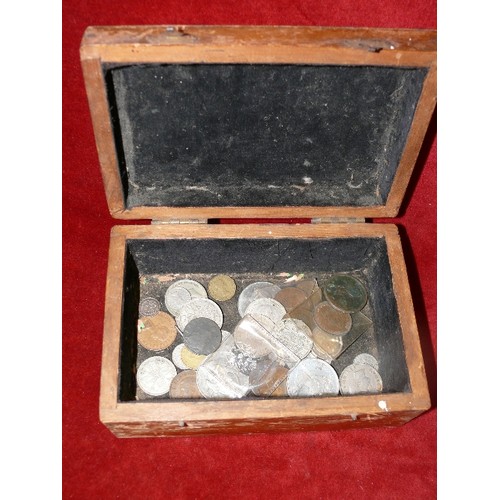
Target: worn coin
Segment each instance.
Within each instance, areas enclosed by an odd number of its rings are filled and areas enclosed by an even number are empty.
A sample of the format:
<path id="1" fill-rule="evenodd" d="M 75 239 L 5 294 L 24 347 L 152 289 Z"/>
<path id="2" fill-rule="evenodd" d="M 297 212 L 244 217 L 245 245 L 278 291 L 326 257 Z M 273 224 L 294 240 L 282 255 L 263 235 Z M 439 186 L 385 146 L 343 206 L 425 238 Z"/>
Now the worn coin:
<path id="1" fill-rule="evenodd" d="M 148 316 L 153 316 L 157 314 L 160 310 L 161 306 L 160 302 L 156 299 L 152 297 L 146 297 L 140 301 L 139 306 L 139 314 L 141 317 Z"/>
<path id="2" fill-rule="evenodd" d="M 202 396 L 196 383 L 196 372 L 193 370 L 187 370 L 177 374 L 171 383 L 169 391 L 169 397 L 175 399 L 194 399 L 201 398 Z"/>
<path id="3" fill-rule="evenodd" d="M 351 313 L 359 311 L 366 305 L 367 299 L 367 292 L 366 288 L 360 280 L 352 276 L 343 274 L 339 274 L 330 278 L 324 287 L 324 293 L 327 300 L 334 307 L 346 313 Z"/>
<path id="4" fill-rule="evenodd" d="M 243 289 L 238 298 L 238 310 L 241 317 L 242 317 L 246 314 L 246 310 L 250 303 L 259 298 L 273 298 L 280 291 L 280 287 L 270 282 L 255 282 Z"/>
<path id="5" fill-rule="evenodd" d="M 254 300 L 250 303 L 246 310 L 246 314 L 259 314 L 267 317 L 275 323 L 282 319 L 286 315 L 286 311 L 283 305 L 277 301 L 273 299 L 269 298 L 262 298 Z"/>
<path id="6" fill-rule="evenodd" d="M 181 308 L 177 317 L 176 318 L 177 324 L 180 330 L 183 331 L 188 323 L 195 318 L 207 318 L 213 320 L 221 329 L 223 322 L 223 313 L 219 306 L 213 301 L 209 299 L 199 298 L 190 301 Z"/>
<path id="7" fill-rule="evenodd" d="M 177 330 L 175 325 L 175 321 L 169 314 L 160 311 L 159 313 L 154 316 L 147 316 L 139 319 L 138 326 L 138 334 L 137 338 L 140 345 L 149 350 L 156 351 L 160 351 L 166 349 L 172 345 L 177 335 Z"/>
<path id="8" fill-rule="evenodd" d="M 293 287 L 284 287 L 275 295 L 274 299 L 282 304 L 287 312 L 291 312 L 292 311 L 307 300 L 307 293 L 299 288 Z"/>
<path id="9" fill-rule="evenodd" d="M 328 333 L 317 327 L 312 331 L 312 336 L 316 347 L 317 347 L 316 353 L 320 353 L 324 352 L 333 359 L 339 356 L 342 351 L 343 345 L 343 341 L 341 336 L 332 335 Z"/>
<path id="10" fill-rule="evenodd" d="M 376 358 L 371 355 L 367 353 L 361 353 L 354 358 L 353 363 L 354 364 L 367 364 L 371 366 L 376 370 L 378 371 L 379 367 L 378 360 L 377 362 Z"/>
<path id="11" fill-rule="evenodd" d="M 181 356 L 181 352 L 184 348 L 186 344 L 182 343 L 177 345 L 174 349 L 172 353 L 172 360 L 175 366 L 182 370 L 186 370 L 190 368 L 182 361 Z"/>
<path id="12" fill-rule="evenodd" d="M 314 359 L 308 358 L 299 362 L 289 373 L 287 379 L 287 389 L 289 396 L 294 397 L 320 396 L 325 395 L 337 395 L 339 391 L 339 379 L 334 369 L 331 365 L 320 359 Z"/>
<path id="13" fill-rule="evenodd" d="M 172 362 L 164 357 L 158 356 L 153 356 L 142 362 L 137 371 L 137 383 L 141 390 L 145 393 L 152 396 L 160 396 L 168 393 L 171 383 L 177 372 Z"/>
<path id="14" fill-rule="evenodd" d="M 207 298 L 207 293 L 203 285 L 196 281 L 187 279 L 183 279 L 175 282 L 170 285 L 165 294 L 165 304 L 167 309 L 173 316 L 177 316 L 182 306 L 191 300 L 198 298 Z"/>
<path id="15" fill-rule="evenodd" d="M 348 395 L 374 393 L 378 393 L 382 391 L 383 385 L 380 375 L 376 369 L 367 364 L 351 364 L 343 370 L 340 376 L 340 392 L 344 395 Z"/>
<path id="16" fill-rule="evenodd" d="M 346 333 L 351 329 L 352 323 L 352 319 L 349 313 L 346 313 L 332 307 L 328 302 L 324 301 L 317 305 L 314 311 L 314 318 L 316 325 L 326 332 L 335 335 L 342 335 Z"/>
<path id="17" fill-rule="evenodd" d="M 192 319 L 185 327 L 182 334 L 185 344 L 190 350 L 196 354 L 200 354 L 207 355 L 215 351 L 221 345 L 222 336 L 220 328 L 213 320 L 203 317 Z"/>
<path id="18" fill-rule="evenodd" d="M 288 395 L 286 385 L 286 379 L 289 369 L 284 366 L 274 364 L 268 368 L 257 381 L 252 381 L 252 375 L 250 375 L 250 382 L 252 385 L 252 392 L 257 396 L 268 396 L 283 397 Z"/>
<path id="19" fill-rule="evenodd" d="M 211 279 L 208 284 L 208 292 L 211 298 L 218 301 L 227 301 L 234 297 L 236 290 L 236 284 L 234 280 L 229 276 L 225 275 L 217 275 Z"/>
<path id="20" fill-rule="evenodd" d="M 270 333 L 275 326 L 274 322 L 265 316 L 256 314 L 252 315 L 245 315 L 236 326 L 233 335 L 235 344 L 244 353 L 254 358 L 260 358 L 272 352 L 273 347 L 270 341 L 272 337 Z"/>
<path id="21" fill-rule="evenodd" d="M 204 361 L 206 360 L 207 356 L 203 355 L 198 355 L 194 353 L 188 348 L 184 345 L 183 349 L 180 350 L 180 354 L 181 360 L 184 365 L 188 367 L 188 369 L 197 370 Z"/>

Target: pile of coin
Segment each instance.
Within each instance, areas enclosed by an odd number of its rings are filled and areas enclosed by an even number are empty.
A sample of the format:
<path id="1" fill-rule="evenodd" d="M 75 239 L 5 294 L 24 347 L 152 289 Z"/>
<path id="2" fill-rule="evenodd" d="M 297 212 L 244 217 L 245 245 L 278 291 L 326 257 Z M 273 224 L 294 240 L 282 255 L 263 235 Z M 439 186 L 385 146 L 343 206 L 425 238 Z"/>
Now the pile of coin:
<path id="1" fill-rule="evenodd" d="M 149 357 L 140 364 L 137 374 L 137 385 L 146 395 L 176 398 L 238 399 L 251 394 L 257 396 L 302 397 L 345 394 L 360 392 L 376 392 L 383 385 L 374 379 L 370 364 L 357 362 L 343 371 L 340 378 L 330 363 L 339 356 L 343 349 L 342 339 L 351 329 L 353 322 L 351 314 L 360 311 L 368 301 L 365 286 L 357 278 L 342 274 L 332 276 L 321 289 L 315 279 L 298 281 L 279 285 L 265 281 L 254 282 L 244 287 L 237 298 L 237 310 L 241 319 L 231 331 L 223 330 L 225 317 L 219 304 L 236 298 L 237 285 L 234 279 L 226 275 L 218 275 L 211 278 L 206 289 L 200 282 L 188 279 L 180 279 L 170 284 L 165 293 L 164 304 L 168 313 L 161 310 L 161 303 L 154 297 L 144 297 L 139 304 L 138 343 L 148 351 L 163 351 L 181 339 L 168 357 L 159 355 Z M 363 379 L 360 370 L 368 373 Z"/>

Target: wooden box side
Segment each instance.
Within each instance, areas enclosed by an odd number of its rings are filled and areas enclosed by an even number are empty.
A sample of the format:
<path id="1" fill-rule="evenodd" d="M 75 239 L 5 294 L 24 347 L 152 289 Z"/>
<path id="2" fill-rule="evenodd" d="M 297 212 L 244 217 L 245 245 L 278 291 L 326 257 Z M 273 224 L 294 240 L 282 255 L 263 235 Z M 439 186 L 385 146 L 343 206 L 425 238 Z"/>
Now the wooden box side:
<path id="1" fill-rule="evenodd" d="M 436 32 L 432 30 L 411 30 L 359 28 L 252 26 L 132 26 L 128 27 L 90 27 L 86 31 L 81 44 L 81 60 L 104 184 L 110 213 L 119 219 L 173 219 L 240 218 L 393 217 L 398 213 L 436 103 Z M 398 168 L 385 205 L 365 206 L 336 206 L 328 207 L 302 206 L 242 207 L 238 206 L 216 207 L 159 207 L 139 206 L 131 208 L 126 207 L 116 150 L 103 70 L 103 64 L 123 64 L 146 63 L 243 63 L 337 65 L 364 65 L 429 68 Z"/>
<path id="2" fill-rule="evenodd" d="M 172 436 L 177 435 L 246 432 L 265 432 L 300 429 L 338 429 L 342 428 L 401 425 L 431 407 L 419 339 L 400 241 L 396 226 L 385 224 L 319 224 L 290 226 L 283 225 L 219 226 L 202 225 L 184 226 L 117 226 L 112 230 L 107 284 L 101 380 L 100 419 L 116 436 Z M 171 402 L 119 402 L 118 393 L 119 361 L 126 244 L 129 239 L 152 239 L 181 238 L 185 239 L 220 238 L 353 238 L 358 237 L 385 237 L 388 249 L 393 284 L 401 327 L 402 338 L 412 392 L 345 397 L 260 400 Z"/>

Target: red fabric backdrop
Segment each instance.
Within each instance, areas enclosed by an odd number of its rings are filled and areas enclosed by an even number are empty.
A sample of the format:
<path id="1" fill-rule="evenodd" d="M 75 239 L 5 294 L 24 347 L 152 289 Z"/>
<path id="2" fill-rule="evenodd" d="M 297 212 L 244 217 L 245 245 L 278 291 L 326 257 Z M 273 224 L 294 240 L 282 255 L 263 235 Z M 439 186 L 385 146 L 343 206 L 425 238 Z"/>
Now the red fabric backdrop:
<path id="1" fill-rule="evenodd" d="M 366 0 L 287 0 L 242 2 L 234 0 L 188 0 L 181 2 L 165 0 L 105 2 L 93 0 L 65 0 L 63 8 L 63 315 L 63 493 L 65 498 L 91 499 L 100 498 L 313 498 L 428 499 L 436 496 L 436 141 L 435 124 L 433 120 L 400 217 L 396 221 L 402 228 L 404 247 L 434 408 L 401 428 L 331 432 L 302 432 L 268 435 L 191 438 L 117 439 L 99 422 L 98 407 L 104 298 L 110 228 L 117 223 L 108 214 L 79 61 L 79 42 L 87 25 L 164 24 L 261 24 L 436 28 L 436 1 L 382 0 L 378 2 Z"/>

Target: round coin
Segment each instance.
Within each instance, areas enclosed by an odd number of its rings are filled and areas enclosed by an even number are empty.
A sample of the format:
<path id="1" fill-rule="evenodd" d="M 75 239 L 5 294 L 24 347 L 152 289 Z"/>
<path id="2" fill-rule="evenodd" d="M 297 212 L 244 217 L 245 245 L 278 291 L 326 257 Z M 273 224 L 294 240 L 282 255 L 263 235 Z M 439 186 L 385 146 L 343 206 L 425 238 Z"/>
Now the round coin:
<path id="1" fill-rule="evenodd" d="M 276 300 L 269 298 L 262 298 L 254 300 L 250 303 L 246 310 L 245 315 L 252 315 L 257 314 L 265 316 L 270 319 L 275 323 L 281 320 L 286 313 L 284 306 Z"/>
<path id="2" fill-rule="evenodd" d="M 171 361 L 161 356 L 153 356 L 142 362 L 137 371 L 137 383 L 141 390 L 145 393 L 152 396 L 161 396 L 168 393 L 171 383 L 177 373 L 175 367 Z"/>
<path id="3" fill-rule="evenodd" d="M 188 367 L 188 369 L 197 370 L 207 357 L 208 356 L 202 355 L 198 355 L 194 353 L 190 350 L 184 345 L 183 349 L 180 350 L 180 354 L 181 360 L 184 365 Z"/>
<path id="4" fill-rule="evenodd" d="M 197 354 L 207 355 L 215 351 L 221 345 L 222 336 L 220 328 L 213 320 L 204 317 L 200 317 L 192 320 L 186 325 L 183 331 L 183 337 L 185 345 L 193 352 Z"/>
<path id="5" fill-rule="evenodd" d="M 314 311 L 314 318 L 316 325 L 324 331 L 333 335 L 342 335 L 346 333 L 351 329 L 352 323 L 352 319 L 349 313 L 346 313 L 332 307 L 328 302 L 324 301 L 317 305 Z"/>
<path id="6" fill-rule="evenodd" d="M 149 350 L 154 351 L 160 351 L 166 349 L 172 345 L 177 335 L 177 330 L 175 325 L 175 321 L 169 314 L 160 311 L 159 313 L 154 316 L 148 316 L 139 319 L 138 326 L 138 332 L 137 339 L 140 345 Z"/>
<path id="7" fill-rule="evenodd" d="M 380 375 L 376 369 L 367 364 L 351 364 L 343 370 L 340 376 L 340 390 L 341 394 L 346 395 L 377 393 L 382 392 L 383 384 Z"/>
<path id="8" fill-rule="evenodd" d="M 371 366 L 376 370 L 378 371 L 379 367 L 378 360 L 377 362 L 376 358 L 371 355 L 367 353 L 361 353 L 354 358 L 353 363 L 354 364 L 367 364 Z"/>
<path id="9" fill-rule="evenodd" d="M 221 328 L 223 323 L 223 313 L 219 306 L 213 301 L 209 299 L 199 298 L 190 301 L 181 308 L 177 317 L 176 318 L 177 324 L 180 330 L 183 331 L 189 322 L 196 318 L 207 318 L 213 321 Z"/>
<path id="10" fill-rule="evenodd" d="M 172 353 L 172 360 L 175 366 L 182 370 L 186 370 L 190 368 L 182 361 L 181 354 L 182 349 L 184 349 L 185 345 L 186 344 L 182 343 L 177 345 L 174 349 Z"/>
<path id="11" fill-rule="evenodd" d="M 161 306 L 160 302 L 156 299 L 152 297 L 146 297 L 140 301 L 139 306 L 139 314 L 141 317 L 148 316 L 153 316 L 157 314 L 160 310 Z"/>
<path id="12" fill-rule="evenodd" d="M 171 383 L 169 391 L 169 397 L 175 399 L 194 399 L 201 398 L 202 396 L 196 383 L 196 372 L 192 370 L 187 370 L 177 374 Z"/>
<path id="13" fill-rule="evenodd" d="M 239 296 L 238 301 L 238 310 L 241 317 L 242 317 L 246 314 L 246 310 L 250 303 L 259 298 L 273 298 L 280 291 L 280 287 L 269 282 L 256 282 L 249 285 L 243 289 Z"/>
<path id="14" fill-rule="evenodd" d="M 339 274 L 330 278 L 323 288 L 326 299 L 332 306 L 346 313 L 351 313 L 359 311 L 365 306 L 368 298 L 366 289 L 362 282 L 353 276 L 343 274 Z"/>
<path id="15" fill-rule="evenodd" d="M 274 299 L 282 304 L 285 308 L 286 312 L 291 312 L 301 304 L 307 300 L 307 293 L 303 290 L 297 287 L 287 287 L 282 289 L 275 295 Z"/>
<path id="16" fill-rule="evenodd" d="M 170 285 L 165 294 L 165 304 L 168 310 L 173 316 L 177 316 L 182 306 L 191 300 L 198 298 L 207 298 L 207 293 L 204 287 L 197 281 L 187 279 L 183 279 L 175 282 Z"/>
<path id="17" fill-rule="evenodd" d="M 234 280 L 229 276 L 225 275 L 217 275 L 211 279 L 208 284 L 208 292 L 211 298 L 218 301 L 228 301 L 235 295 L 236 291 L 236 284 Z"/>
<path id="18" fill-rule="evenodd" d="M 339 356 L 342 351 L 343 345 L 342 337 L 330 334 L 317 327 L 313 330 L 312 334 L 316 349 L 314 353 L 318 354 L 320 358 L 322 356 L 320 354 L 326 353 L 330 358 L 334 359 Z"/>
<path id="19" fill-rule="evenodd" d="M 337 395 L 339 391 L 339 379 L 333 367 L 321 359 L 316 359 L 308 358 L 299 362 L 289 373 L 287 379 L 287 391 L 290 397 L 301 397 L 331 395 Z"/>

